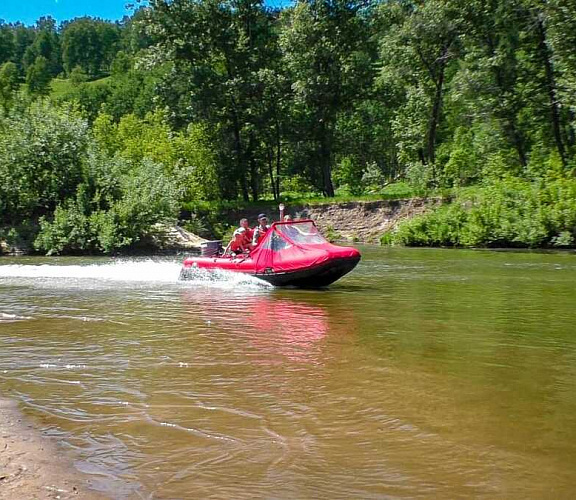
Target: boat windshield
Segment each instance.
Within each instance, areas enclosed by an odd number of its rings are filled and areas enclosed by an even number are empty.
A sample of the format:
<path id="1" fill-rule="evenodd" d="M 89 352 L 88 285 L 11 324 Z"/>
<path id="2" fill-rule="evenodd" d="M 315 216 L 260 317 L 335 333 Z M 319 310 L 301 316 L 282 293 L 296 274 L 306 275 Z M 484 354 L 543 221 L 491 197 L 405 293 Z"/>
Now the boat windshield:
<path id="1" fill-rule="evenodd" d="M 293 246 L 285 239 L 274 231 L 264 242 L 261 247 L 267 249 L 277 252 Z"/>
<path id="2" fill-rule="evenodd" d="M 327 241 L 319 232 L 315 225 L 311 222 L 301 222 L 303 223 L 287 224 L 281 224 L 276 226 L 276 230 L 287 237 L 296 244 L 306 245 L 317 244 L 325 244 Z"/>

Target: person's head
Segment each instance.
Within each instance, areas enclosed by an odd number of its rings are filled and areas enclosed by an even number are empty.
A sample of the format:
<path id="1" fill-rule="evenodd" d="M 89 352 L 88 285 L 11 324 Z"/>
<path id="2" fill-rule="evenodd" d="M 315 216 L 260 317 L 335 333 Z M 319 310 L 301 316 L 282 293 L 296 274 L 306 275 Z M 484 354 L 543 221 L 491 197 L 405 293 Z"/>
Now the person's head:
<path id="1" fill-rule="evenodd" d="M 284 216 L 284 221 L 287 222 L 292 221 L 292 216 L 288 214 Z"/>
<path id="2" fill-rule="evenodd" d="M 236 230 L 235 230 L 233 234 L 234 239 L 237 241 L 241 241 L 243 238 L 245 231 L 245 229 L 244 228 L 240 228 Z"/>
<path id="3" fill-rule="evenodd" d="M 258 221 L 261 226 L 265 226 L 267 223 L 267 219 L 268 221 L 266 214 L 262 213 L 258 215 Z"/>
<path id="4" fill-rule="evenodd" d="M 249 227 L 249 223 L 247 218 L 242 218 L 240 221 L 240 226 L 243 228 L 247 228 Z"/>

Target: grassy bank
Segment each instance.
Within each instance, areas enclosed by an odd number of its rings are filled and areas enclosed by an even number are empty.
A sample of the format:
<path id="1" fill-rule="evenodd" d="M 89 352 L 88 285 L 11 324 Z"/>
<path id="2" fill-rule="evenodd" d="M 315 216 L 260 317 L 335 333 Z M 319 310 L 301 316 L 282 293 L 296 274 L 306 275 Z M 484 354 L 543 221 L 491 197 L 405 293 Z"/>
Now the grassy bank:
<path id="1" fill-rule="evenodd" d="M 51 90 L 50 95 L 53 99 L 57 99 L 65 96 L 69 94 L 75 89 L 79 86 L 73 83 L 70 79 L 65 79 L 55 78 L 50 82 Z M 92 87 L 96 87 L 103 86 L 107 85 L 110 80 L 110 77 L 106 77 L 95 80 L 85 82 L 85 85 Z"/>

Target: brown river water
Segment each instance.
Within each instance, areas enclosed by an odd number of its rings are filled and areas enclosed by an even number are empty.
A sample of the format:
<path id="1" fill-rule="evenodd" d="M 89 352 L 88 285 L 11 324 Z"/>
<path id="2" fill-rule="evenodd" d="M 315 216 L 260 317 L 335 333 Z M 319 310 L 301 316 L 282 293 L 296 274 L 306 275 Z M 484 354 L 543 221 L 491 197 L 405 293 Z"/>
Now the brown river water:
<path id="1" fill-rule="evenodd" d="M 576 491 L 576 255 L 535 253 L 362 247 L 363 260 L 355 271 L 325 291 L 277 290 L 254 280 L 222 276 L 214 281 L 177 282 L 179 263 L 176 259 L 8 258 L 0 259 L 0 394 L 17 399 L 28 417 L 57 441 L 79 470 L 91 475 L 96 488 L 116 499 L 178 499 L 501 498 L 573 498 Z"/>

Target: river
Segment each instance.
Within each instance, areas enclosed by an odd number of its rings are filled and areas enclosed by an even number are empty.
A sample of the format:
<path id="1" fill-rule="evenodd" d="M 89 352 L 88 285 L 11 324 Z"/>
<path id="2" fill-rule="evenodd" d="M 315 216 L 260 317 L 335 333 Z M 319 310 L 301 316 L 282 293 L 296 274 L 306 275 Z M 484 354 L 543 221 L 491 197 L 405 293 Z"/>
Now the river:
<path id="1" fill-rule="evenodd" d="M 91 475 L 96 488 L 117 499 L 260 498 L 288 499 L 389 498 L 572 498 L 576 489 L 576 263 L 575 254 L 362 247 L 363 260 L 355 271 L 325 291 L 277 290 L 255 280 L 223 277 L 213 282 L 178 283 L 179 262 L 174 259 L 8 258 L 0 259 L 0 394 L 17 399 L 28 417 L 57 440 L 79 470 Z"/>

